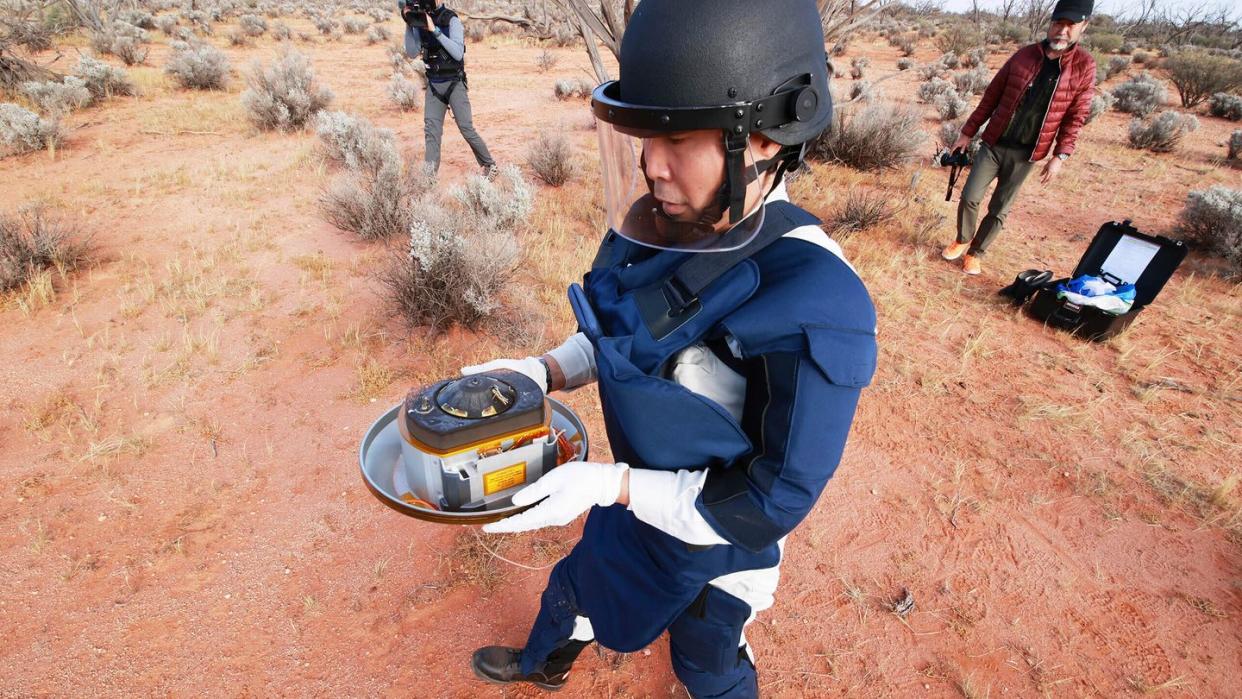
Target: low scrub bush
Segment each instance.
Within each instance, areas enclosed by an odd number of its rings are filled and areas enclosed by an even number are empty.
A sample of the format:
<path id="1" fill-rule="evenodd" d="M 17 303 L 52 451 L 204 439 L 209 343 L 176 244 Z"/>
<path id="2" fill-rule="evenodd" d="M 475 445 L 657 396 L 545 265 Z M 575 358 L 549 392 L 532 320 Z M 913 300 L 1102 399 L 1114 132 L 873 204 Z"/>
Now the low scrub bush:
<path id="1" fill-rule="evenodd" d="M 945 53 L 939 60 L 940 64 L 945 68 L 950 70 L 955 69 L 960 65 L 960 61 L 958 55 L 953 53 Z"/>
<path id="2" fill-rule="evenodd" d="M 939 60 L 920 66 L 918 73 L 921 80 L 925 82 L 930 82 L 938 78 L 946 70 L 944 64 Z"/>
<path id="3" fill-rule="evenodd" d="M 382 277 L 391 301 L 401 316 L 412 326 L 429 326 L 436 332 L 455 323 L 470 328 L 500 318 L 504 292 L 509 289 L 520 258 L 516 229 L 524 220 L 502 220 L 461 207 L 424 200 L 413 208 L 408 249 L 391 264 Z M 512 197 L 504 188 L 526 188 L 515 168 L 510 167 L 500 173 L 501 186 L 474 175 L 466 186 L 488 189 L 501 201 Z"/>
<path id="4" fill-rule="evenodd" d="M 1105 72 L 1105 80 L 1109 80 L 1126 71 L 1131 63 L 1130 59 L 1124 56 L 1114 56 L 1109 59 Z"/>
<path id="5" fill-rule="evenodd" d="M 423 98 L 420 87 L 415 81 L 408 78 L 401 72 L 395 72 L 391 77 L 387 86 L 387 94 L 390 100 L 403 111 L 416 111 L 422 106 Z"/>
<path id="6" fill-rule="evenodd" d="M 112 48 L 112 53 L 122 60 L 128 66 L 132 66 L 144 63 L 149 53 L 148 48 L 133 37 L 123 36 L 119 36 L 113 41 Z"/>
<path id="7" fill-rule="evenodd" d="M 91 104 L 92 97 L 83 80 L 74 76 L 65 76 L 61 82 L 50 81 L 44 82 L 33 81 L 24 83 L 22 87 L 24 94 L 42 113 L 52 115 L 62 115 Z"/>
<path id="8" fill-rule="evenodd" d="M 865 57 L 856 57 L 851 60 L 851 69 L 850 74 L 852 79 L 857 80 L 861 80 L 864 76 L 864 70 L 870 66 L 870 59 Z"/>
<path id="9" fill-rule="evenodd" d="M 545 50 L 536 56 L 535 63 L 536 67 L 540 73 L 546 73 L 555 67 L 558 61 L 557 56 L 549 51 Z"/>
<path id="10" fill-rule="evenodd" d="M 230 68 L 228 60 L 224 52 L 207 43 L 197 43 L 174 42 L 172 46 L 173 50 L 165 67 L 165 71 L 181 88 L 207 90 L 223 90 L 226 86 Z"/>
<path id="11" fill-rule="evenodd" d="M 391 130 L 376 127 L 364 118 L 337 111 L 320 111 L 315 120 L 315 125 L 322 149 L 326 156 L 352 170 L 378 171 L 387 167 L 401 168 L 401 161 L 394 134 Z"/>
<path id="12" fill-rule="evenodd" d="M 1242 129 L 1232 131 L 1226 144 L 1227 148 L 1227 160 L 1236 166 L 1242 164 Z"/>
<path id="13" fill-rule="evenodd" d="M 573 79 L 561 79 L 556 81 L 554 85 L 554 94 L 558 100 L 566 100 L 578 98 L 589 98 L 595 86 L 585 78 L 575 78 Z"/>
<path id="14" fill-rule="evenodd" d="M 63 140 L 63 133 L 57 117 L 45 118 L 18 105 L 9 103 L 0 103 L 0 156 L 18 154 L 55 147 Z"/>
<path id="15" fill-rule="evenodd" d="M 291 40 L 293 37 L 292 29 L 286 24 L 282 22 L 277 22 L 272 25 L 270 36 L 276 41 L 284 41 Z"/>
<path id="16" fill-rule="evenodd" d="M 834 237 L 842 237 L 877 226 L 893 218 L 894 212 L 887 196 L 882 193 L 862 192 L 850 190 L 845 205 L 829 220 L 828 227 Z"/>
<path id="17" fill-rule="evenodd" d="M 969 113 L 970 104 L 959 95 L 956 89 L 951 88 L 936 97 L 934 103 L 941 120 L 954 120 L 960 117 L 965 116 Z"/>
<path id="18" fill-rule="evenodd" d="M 1091 47 L 1105 54 L 1118 51 L 1121 47 L 1124 41 L 1123 36 L 1116 34 L 1094 34 L 1089 37 L 1089 43 Z"/>
<path id="19" fill-rule="evenodd" d="M 348 18 L 343 23 L 343 29 L 346 34 L 354 35 L 361 34 L 366 30 L 368 23 L 364 20 L 356 18 Z"/>
<path id="20" fill-rule="evenodd" d="M 1242 191 L 1217 185 L 1204 190 L 1192 190 L 1188 195 L 1185 207 L 1180 216 L 1180 227 L 1183 234 L 1208 250 L 1224 257 L 1236 266 L 1242 266 Z"/>
<path id="21" fill-rule="evenodd" d="M 908 70 L 916 65 L 916 62 L 910 58 L 903 57 L 898 59 L 896 63 L 896 66 L 899 71 L 903 71 Z"/>
<path id="22" fill-rule="evenodd" d="M 244 14 L 239 17 L 239 28 L 246 36 L 253 37 L 258 37 L 267 32 L 268 28 L 267 22 L 263 17 L 252 14 Z"/>
<path id="23" fill-rule="evenodd" d="M 991 72 L 982 64 L 970 70 L 954 74 L 953 81 L 956 90 L 962 95 L 983 95 L 991 81 Z"/>
<path id="24" fill-rule="evenodd" d="M 82 265 L 89 257 L 91 248 L 89 239 L 63 220 L 48 213 L 45 207 L 37 205 L 25 208 L 12 215 L 0 215 L 0 293 L 13 291 L 25 285 L 41 272 L 51 269 L 66 272 Z"/>
<path id="25" fill-rule="evenodd" d="M 329 105 L 334 97 L 332 91 L 317 84 L 315 76 L 308 59 L 295 51 L 286 51 L 267 68 L 256 62 L 247 80 L 248 88 L 240 97 L 251 121 L 261 130 L 291 130 L 304 127 L 315 114 Z"/>
<path id="26" fill-rule="evenodd" d="M 157 29 L 167 36 L 173 36 L 178 24 L 176 16 L 172 15 L 160 15 L 155 21 L 155 25 Z"/>
<path id="27" fill-rule="evenodd" d="M 1146 117 L 1159 108 L 1167 97 L 1167 91 L 1162 83 L 1148 72 L 1142 72 L 1112 89 L 1116 100 L 1114 107 L 1120 111 L 1140 117 Z"/>
<path id="28" fill-rule="evenodd" d="M 1090 123 L 1113 106 L 1115 99 L 1111 92 L 1100 90 L 1094 95 L 1090 104 L 1087 118 L 1085 123 Z"/>
<path id="29" fill-rule="evenodd" d="M 880 96 L 881 90 L 868 81 L 864 80 L 859 80 L 851 83 L 847 98 L 851 101 L 859 100 L 864 101 L 870 101 Z"/>
<path id="30" fill-rule="evenodd" d="M 976 69 L 982 67 L 986 68 L 987 49 L 984 47 L 978 47 L 968 52 L 965 56 L 963 60 L 964 65 L 969 68 Z"/>
<path id="31" fill-rule="evenodd" d="M 1131 56 L 1132 62 L 1137 65 L 1145 65 L 1151 62 L 1153 58 L 1152 54 L 1150 52 L 1142 50 L 1135 50 Z"/>
<path id="32" fill-rule="evenodd" d="M 936 46 L 947 55 L 952 54 L 955 60 L 957 56 L 962 55 L 984 44 L 984 36 L 964 23 L 958 23 L 942 29 L 936 36 L 934 40 Z"/>
<path id="33" fill-rule="evenodd" d="M 934 103 L 936 98 L 955 88 L 953 84 L 947 80 L 939 78 L 934 78 L 931 80 L 920 84 L 918 90 L 918 96 L 920 100 L 926 103 Z"/>
<path id="34" fill-rule="evenodd" d="M 254 46 L 255 42 L 253 38 L 247 34 L 240 28 L 234 28 L 226 35 L 229 45 L 235 47 L 249 47 Z"/>
<path id="35" fill-rule="evenodd" d="M 323 195 L 320 201 L 320 208 L 326 220 L 339 229 L 353 233 L 363 240 L 378 240 L 409 233 L 415 201 L 430 188 L 431 178 L 418 168 L 403 168 L 398 157 L 396 162 L 388 161 L 377 170 L 354 170 L 338 178 Z"/>
<path id="36" fill-rule="evenodd" d="M 896 45 L 903 57 L 911 57 L 915 52 L 916 48 L 916 44 L 914 40 L 908 37 L 904 37 L 899 39 Z"/>
<path id="37" fill-rule="evenodd" d="M 915 158 L 927 135 L 918 129 L 922 117 L 915 110 L 885 102 L 874 102 L 857 109 L 841 109 L 836 112 L 834 126 L 812 146 L 812 154 L 825 160 L 841 163 L 859 170 L 870 171 L 896 167 Z"/>
<path id="38" fill-rule="evenodd" d="M 1242 95 L 1233 94 L 1222 92 L 1218 92 L 1213 95 L 1209 102 L 1209 113 L 1213 116 L 1228 119 L 1234 121 L 1242 120 Z"/>
<path id="39" fill-rule="evenodd" d="M 1229 92 L 1242 87 L 1242 60 L 1235 59 L 1200 51 L 1183 51 L 1173 55 L 1164 61 L 1162 67 L 1178 90 L 1183 107 L 1190 108 L 1201 103 L 1217 92 Z"/>
<path id="40" fill-rule="evenodd" d="M 502 168 L 494 181 L 481 176 L 471 176 L 462 184 L 450 189 L 450 194 L 471 216 L 490 221 L 502 228 L 512 228 L 525 222 L 533 208 L 534 192 L 516 167 L 510 165 Z"/>
<path id="41" fill-rule="evenodd" d="M 1170 152 L 1176 149 L 1185 135 L 1196 130 L 1199 122 L 1193 115 L 1180 113 L 1173 111 L 1166 111 L 1149 120 L 1133 119 L 1129 129 L 1129 143 L 1132 148 L 1143 149 L 1159 153 Z"/>
<path id="42" fill-rule="evenodd" d="M 110 65 L 97 59 L 87 56 L 82 56 L 72 71 L 73 76 L 80 78 L 95 100 L 105 99 L 112 96 L 123 95 L 134 95 L 135 87 L 124 70 Z"/>
<path id="43" fill-rule="evenodd" d="M 312 18 L 312 22 L 316 29 L 323 35 L 331 35 L 338 30 L 338 23 L 334 20 L 330 18 L 322 16 L 317 16 Z"/>
<path id="44" fill-rule="evenodd" d="M 369 27 L 366 31 L 365 38 L 368 45 L 373 45 L 382 42 L 387 41 L 391 38 L 391 34 L 387 28 L 380 24 L 376 24 Z"/>
<path id="45" fill-rule="evenodd" d="M 559 187 L 574 177 L 577 171 L 573 149 L 568 139 L 559 131 L 551 131 L 545 130 L 540 133 L 529 149 L 527 155 L 527 163 L 538 178 L 550 185 Z"/>

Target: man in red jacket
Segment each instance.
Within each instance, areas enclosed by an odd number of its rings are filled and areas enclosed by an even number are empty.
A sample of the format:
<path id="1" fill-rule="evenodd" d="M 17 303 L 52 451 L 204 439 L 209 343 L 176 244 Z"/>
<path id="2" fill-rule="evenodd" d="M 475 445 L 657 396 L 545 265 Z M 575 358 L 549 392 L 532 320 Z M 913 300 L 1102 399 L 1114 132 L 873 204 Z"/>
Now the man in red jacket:
<path id="1" fill-rule="evenodd" d="M 1008 211 L 1027 176 L 1040 160 L 1053 153 L 1042 168 L 1041 182 L 1046 185 L 1054 179 L 1074 150 L 1077 136 L 1088 115 L 1095 84 L 1095 62 L 1089 53 L 1078 45 L 1093 8 L 1092 0 L 1059 0 L 1053 11 L 1045 40 L 1019 49 L 999 70 L 951 148 L 964 149 L 986 121 L 982 142 L 961 195 L 957 219 L 957 239 L 942 252 L 943 259 L 954 260 L 964 255 L 963 268 L 968 275 L 981 273 L 980 259 L 1000 231 Z M 982 223 L 977 225 L 979 207 L 988 186 L 995 178 L 997 185 Z"/>

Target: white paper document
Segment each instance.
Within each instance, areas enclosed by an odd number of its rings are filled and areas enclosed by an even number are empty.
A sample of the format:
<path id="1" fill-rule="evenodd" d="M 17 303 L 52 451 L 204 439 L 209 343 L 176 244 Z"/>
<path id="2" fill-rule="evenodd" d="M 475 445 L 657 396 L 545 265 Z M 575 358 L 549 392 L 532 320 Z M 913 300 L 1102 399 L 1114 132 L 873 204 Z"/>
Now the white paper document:
<path id="1" fill-rule="evenodd" d="M 1118 278 L 1127 283 L 1134 284 L 1160 249 L 1159 245 L 1127 235 L 1123 235 L 1106 259 L 1101 268 L 1101 272 L 1106 272 Z"/>

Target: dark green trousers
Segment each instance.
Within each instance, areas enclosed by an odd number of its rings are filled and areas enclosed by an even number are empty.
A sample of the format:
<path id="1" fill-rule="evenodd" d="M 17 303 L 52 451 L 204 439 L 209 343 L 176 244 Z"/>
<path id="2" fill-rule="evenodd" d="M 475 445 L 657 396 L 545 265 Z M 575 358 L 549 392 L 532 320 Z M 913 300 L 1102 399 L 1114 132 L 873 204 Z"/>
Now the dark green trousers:
<path id="1" fill-rule="evenodd" d="M 968 253 L 973 256 L 983 255 L 990 244 L 1001 231 L 1007 214 L 1025 180 L 1035 166 L 1029 159 L 1029 150 L 981 145 L 961 194 L 957 217 L 957 242 L 962 243 L 972 243 Z M 997 181 L 996 189 L 988 203 L 987 212 L 981 224 L 977 222 L 979 209 L 988 187 L 993 180 Z"/>

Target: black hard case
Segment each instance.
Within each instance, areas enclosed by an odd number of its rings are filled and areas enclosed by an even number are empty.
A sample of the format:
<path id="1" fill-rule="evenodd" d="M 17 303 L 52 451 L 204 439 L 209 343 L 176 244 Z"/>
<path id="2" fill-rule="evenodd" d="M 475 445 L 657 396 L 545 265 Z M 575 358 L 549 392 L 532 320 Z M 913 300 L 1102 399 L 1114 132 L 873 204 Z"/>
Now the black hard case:
<path id="1" fill-rule="evenodd" d="M 1187 254 L 1187 248 L 1183 242 L 1162 236 L 1142 233 L 1127 220 L 1122 222 L 1110 222 L 1103 225 L 1090 244 L 1070 277 L 1056 280 L 1037 292 L 1027 309 L 1030 314 L 1052 326 L 1067 330 L 1076 335 L 1090 340 L 1101 341 L 1116 335 L 1129 326 L 1141 311 L 1154 300 Z M 1112 315 L 1090 306 L 1082 306 L 1057 298 L 1056 284 L 1087 274 L 1102 276 L 1102 267 L 1114 249 L 1126 236 L 1157 245 L 1158 249 L 1136 280 L 1122 280 L 1134 283 L 1136 294 L 1132 309 L 1124 315 Z"/>

